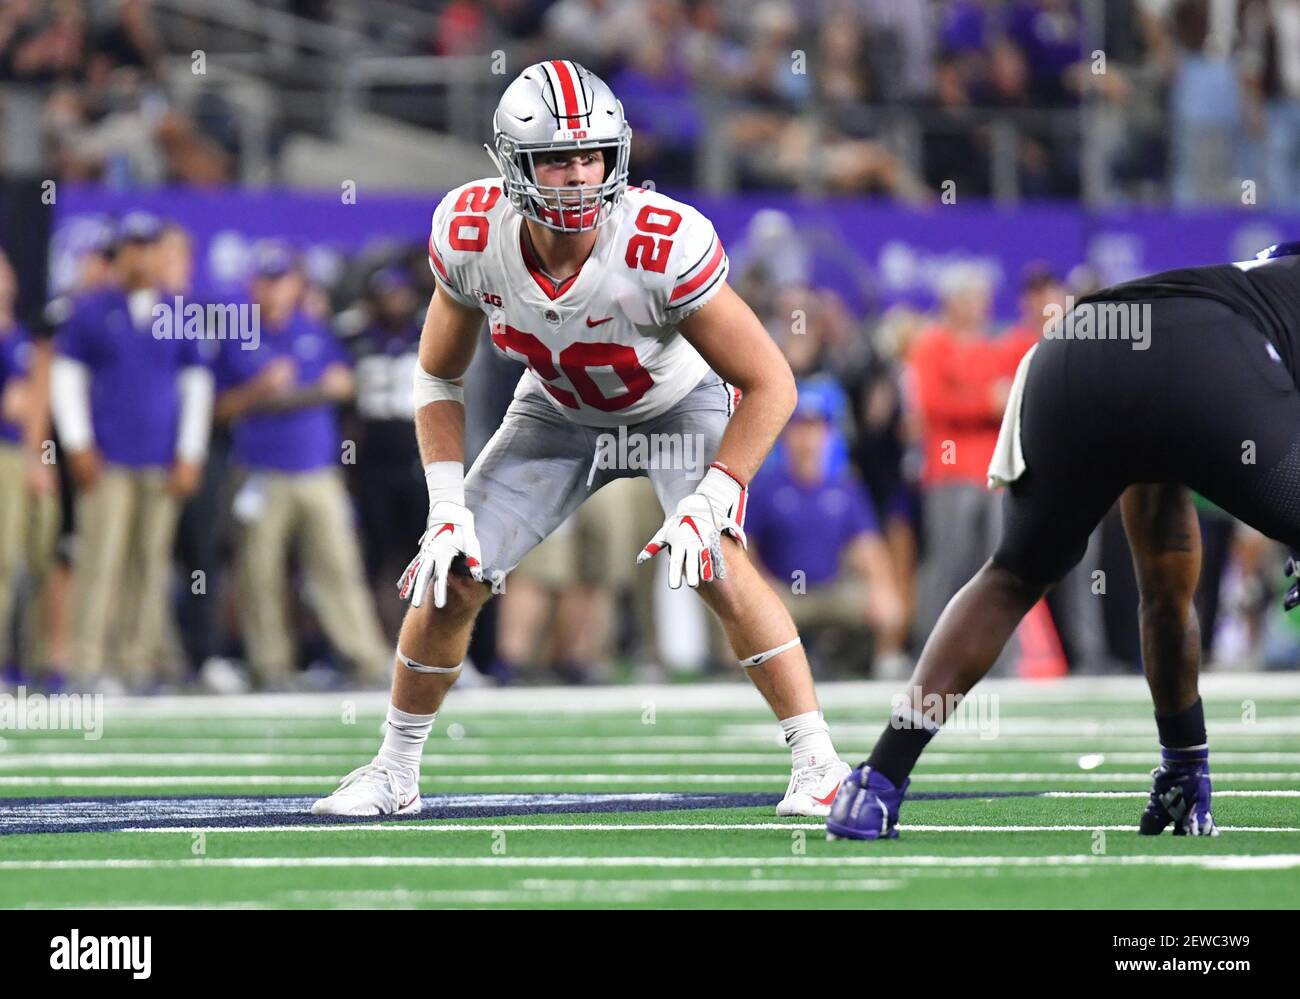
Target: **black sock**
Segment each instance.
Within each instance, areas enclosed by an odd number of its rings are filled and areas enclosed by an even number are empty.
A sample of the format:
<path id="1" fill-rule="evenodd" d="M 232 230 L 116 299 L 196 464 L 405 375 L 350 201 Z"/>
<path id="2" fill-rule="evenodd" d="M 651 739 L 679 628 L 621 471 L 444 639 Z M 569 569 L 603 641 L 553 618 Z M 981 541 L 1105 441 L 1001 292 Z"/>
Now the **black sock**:
<path id="1" fill-rule="evenodd" d="M 883 775 L 896 787 L 901 788 L 924 750 L 937 731 L 913 724 L 901 725 L 896 717 L 885 729 L 865 764 Z"/>
<path id="2" fill-rule="evenodd" d="M 1208 741 L 1202 700 L 1198 697 L 1195 703 L 1177 714 L 1162 716 L 1158 714 L 1155 717 L 1161 746 L 1165 748 L 1183 748 L 1206 745 Z"/>

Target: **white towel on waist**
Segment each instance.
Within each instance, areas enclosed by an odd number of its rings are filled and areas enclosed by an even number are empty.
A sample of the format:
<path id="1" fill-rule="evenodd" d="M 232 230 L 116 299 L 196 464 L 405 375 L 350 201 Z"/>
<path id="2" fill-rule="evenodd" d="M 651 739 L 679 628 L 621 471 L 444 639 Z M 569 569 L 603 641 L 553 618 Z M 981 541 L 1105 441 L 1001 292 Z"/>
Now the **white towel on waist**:
<path id="1" fill-rule="evenodd" d="M 999 434 L 987 474 L 988 489 L 996 489 L 1007 485 L 1022 476 L 1026 468 L 1021 439 L 1021 411 L 1025 387 L 1031 361 L 1038 347 L 1036 342 L 1020 361 L 1010 391 Z"/>

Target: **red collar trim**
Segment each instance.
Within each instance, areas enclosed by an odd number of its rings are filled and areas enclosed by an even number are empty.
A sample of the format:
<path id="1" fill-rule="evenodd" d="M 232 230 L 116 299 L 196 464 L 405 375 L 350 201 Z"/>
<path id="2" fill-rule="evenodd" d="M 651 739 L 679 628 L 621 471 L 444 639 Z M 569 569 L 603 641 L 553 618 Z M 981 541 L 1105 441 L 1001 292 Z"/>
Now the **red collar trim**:
<path id="1" fill-rule="evenodd" d="M 585 266 L 585 260 L 576 272 L 557 284 L 544 271 L 535 253 L 527 234 L 526 226 L 520 226 L 520 250 L 526 267 L 538 287 L 552 300 L 559 298 L 570 288 Z"/>

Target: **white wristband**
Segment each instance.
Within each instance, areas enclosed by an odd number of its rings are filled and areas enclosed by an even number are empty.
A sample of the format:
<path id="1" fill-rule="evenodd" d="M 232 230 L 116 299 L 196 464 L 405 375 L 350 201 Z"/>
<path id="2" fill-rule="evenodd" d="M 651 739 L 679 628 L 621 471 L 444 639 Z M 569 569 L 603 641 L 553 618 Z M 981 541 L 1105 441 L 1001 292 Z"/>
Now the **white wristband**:
<path id="1" fill-rule="evenodd" d="M 430 511 L 437 502 L 452 502 L 461 506 L 465 505 L 464 488 L 464 467 L 462 462 L 452 461 L 435 461 L 423 466 L 428 493 Z"/>
<path id="2" fill-rule="evenodd" d="M 464 403 L 464 390 L 462 385 L 431 375 L 417 362 L 414 368 L 413 383 L 413 394 L 414 408 L 418 410 L 429 403 L 440 401 L 450 401 Z"/>

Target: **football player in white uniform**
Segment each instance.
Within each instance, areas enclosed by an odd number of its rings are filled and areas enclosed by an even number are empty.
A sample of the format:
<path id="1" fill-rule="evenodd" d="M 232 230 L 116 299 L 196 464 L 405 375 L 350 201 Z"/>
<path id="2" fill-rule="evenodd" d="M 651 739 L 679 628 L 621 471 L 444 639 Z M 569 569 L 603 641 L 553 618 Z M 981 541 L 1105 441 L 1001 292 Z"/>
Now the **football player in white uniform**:
<path id="1" fill-rule="evenodd" d="M 386 733 L 378 755 L 312 808 L 317 815 L 407 814 L 418 811 L 420 754 L 439 708 L 462 667 L 475 617 L 491 588 L 594 491 L 615 477 L 647 473 L 668 517 L 637 558 L 668 557 L 670 587 L 694 587 L 719 618 L 736 656 L 780 721 L 793 756 L 792 775 L 779 815 L 825 815 L 848 768 L 837 756 L 816 699 L 810 670 L 791 617 L 745 555 L 746 489 L 793 410 L 797 393 L 789 366 L 759 320 L 726 283 L 727 258 L 711 223 L 694 208 L 627 182 L 631 135 L 620 103 L 604 83 L 575 62 L 557 60 L 531 65 L 508 87 L 495 113 L 492 157 L 502 176 L 464 185 L 446 196 L 434 213 L 428 256 L 439 283 L 426 314 L 416 372 L 416 432 L 430 495 L 427 529 L 399 585 L 411 605 L 400 632 Z M 486 315 L 494 348 L 527 365 L 505 419 L 467 474 L 463 471 L 463 377 Z M 713 460 L 707 469 L 661 460 L 646 471 L 597 461 L 601 434 L 624 426 L 628 437 L 698 443 Z"/>

